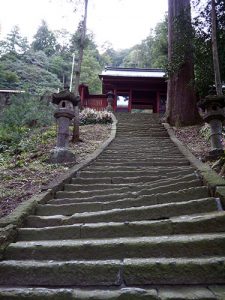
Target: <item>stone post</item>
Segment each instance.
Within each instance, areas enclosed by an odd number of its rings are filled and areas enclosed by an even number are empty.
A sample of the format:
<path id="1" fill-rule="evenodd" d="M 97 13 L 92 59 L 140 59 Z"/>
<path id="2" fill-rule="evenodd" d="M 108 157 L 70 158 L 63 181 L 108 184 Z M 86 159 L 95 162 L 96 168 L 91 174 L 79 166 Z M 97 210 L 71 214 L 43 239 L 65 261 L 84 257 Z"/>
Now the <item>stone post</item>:
<path id="1" fill-rule="evenodd" d="M 79 101 L 78 97 L 77 97 L 66 88 L 65 90 L 59 93 L 52 94 L 52 102 L 58 105 L 58 108 L 53 116 L 56 118 L 58 127 L 57 134 L 57 138 L 56 147 L 52 151 L 48 162 L 53 163 L 62 163 L 75 162 L 75 156 L 72 152 L 68 150 L 69 140 L 70 136 L 69 131 L 69 126 L 71 122 L 75 115 L 74 110 L 74 106 L 77 106 Z"/>
<path id="2" fill-rule="evenodd" d="M 72 119 L 74 118 L 75 114 L 73 110 L 73 105 L 71 105 L 71 102 L 67 103 L 66 102 L 68 101 L 64 100 L 62 103 L 66 104 L 67 108 L 61 107 L 54 113 L 54 117 L 56 118 L 58 127 L 57 136 L 57 140 L 56 147 L 60 148 L 64 148 L 67 149 L 69 144 L 69 126 Z M 71 110 L 70 108 L 69 110 L 69 106 L 72 106 Z"/>
<path id="3" fill-rule="evenodd" d="M 224 111 L 225 101 L 225 96 L 209 95 L 204 100 L 200 101 L 198 105 L 201 109 L 200 114 L 205 122 L 207 122 L 210 126 L 211 136 L 210 134 L 211 150 L 208 157 L 211 159 L 216 159 L 218 158 L 224 153 L 222 139 L 222 122 L 224 121 L 225 117 Z"/>
<path id="4" fill-rule="evenodd" d="M 108 105 L 106 109 L 106 110 L 112 112 L 113 110 L 113 104 L 115 95 L 114 95 L 112 91 L 110 91 L 106 94 L 107 96 L 107 101 Z"/>

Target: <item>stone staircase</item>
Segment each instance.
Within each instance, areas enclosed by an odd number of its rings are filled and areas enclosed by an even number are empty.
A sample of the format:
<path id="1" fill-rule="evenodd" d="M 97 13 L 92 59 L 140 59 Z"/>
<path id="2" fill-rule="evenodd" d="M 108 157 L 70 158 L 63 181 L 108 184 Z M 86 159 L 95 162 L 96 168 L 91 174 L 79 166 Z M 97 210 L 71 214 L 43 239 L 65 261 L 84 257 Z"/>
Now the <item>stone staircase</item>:
<path id="1" fill-rule="evenodd" d="M 38 206 L 35 214 L 28 217 L 23 228 L 19 228 L 17 242 L 10 244 L 4 253 L 4 260 L 0 262 L 0 299 L 57 299 L 132 300 L 137 299 L 160 300 L 199 299 L 204 300 L 225 299 L 225 215 L 219 199 L 210 197 L 207 187 L 203 186 L 194 169 L 171 141 L 164 127 L 159 124 L 156 115 L 138 114 L 119 114 L 116 139 L 110 145 L 94 162 L 83 169 L 60 191 L 47 204 Z"/>

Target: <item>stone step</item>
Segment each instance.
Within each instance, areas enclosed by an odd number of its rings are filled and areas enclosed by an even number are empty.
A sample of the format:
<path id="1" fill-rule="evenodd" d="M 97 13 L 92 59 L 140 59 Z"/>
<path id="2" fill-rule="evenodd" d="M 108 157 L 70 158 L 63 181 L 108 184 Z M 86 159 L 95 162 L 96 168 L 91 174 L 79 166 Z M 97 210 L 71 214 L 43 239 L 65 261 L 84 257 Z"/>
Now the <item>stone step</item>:
<path id="1" fill-rule="evenodd" d="M 133 161 L 135 162 L 129 161 L 106 161 L 108 162 L 100 161 L 95 161 L 94 165 L 97 166 L 136 166 L 163 166 L 161 167 L 168 166 L 174 166 L 175 162 L 171 161 L 146 161 L 146 163 L 143 159 L 143 161 Z M 175 163 L 178 166 L 189 166 L 191 162 L 187 161 L 179 161 Z"/>
<path id="2" fill-rule="evenodd" d="M 92 190 L 104 190 L 111 189 L 115 187 L 117 188 L 124 187 L 130 187 L 131 189 L 134 187 L 139 189 L 143 188 L 147 186 L 148 188 L 162 185 L 167 184 L 178 182 L 190 181 L 191 180 L 196 180 L 197 178 L 195 174 L 189 174 L 189 175 L 173 177 L 174 178 L 163 178 L 151 177 L 150 181 L 141 182 L 139 177 L 139 182 L 132 182 L 134 183 L 129 182 L 129 181 L 125 183 L 123 182 L 119 182 L 119 180 L 116 184 L 112 182 L 110 183 L 112 184 L 103 184 L 105 183 L 99 184 L 93 184 L 85 185 L 74 183 L 73 184 L 74 180 L 69 184 L 65 184 L 64 189 L 64 190 L 69 191 L 78 191 L 83 190 L 87 191 Z"/>
<path id="3" fill-rule="evenodd" d="M 181 198 L 173 199 L 169 201 L 166 197 L 161 197 L 159 200 L 155 195 L 151 197 L 147 196 L 143 196 L 133 199 L 128 198 L 126 199 L 107 202 L 90 202 L 82 203 L 82 199 L 80 203 L 58 204 L 52 204 L 38 205 L 38 206 L 35 212 L 38 215 L 44 216 L 55 215 L 61 215 L 70 216 L 76 213 L 89 212 L 104 211 L 113 209 L 118 208 L 127 208 L 134 207 L 147 206 L 161 204 L 167 204 L 172 200 L 172 203 L 179 202 L 186 202 L 187 199 Z M 197 200 L 202 200 L 207 199 L 212 200 L 216 198 L 206 198 Z M 196 200 L 191 198 L 188 201 Z"/>
<path id="4" fill-rule="evenodd" d="M 173 168 L 169 168 L 165 170 L 161 169 L 137 169 L 132 167 L 128 168 L 124 166 L 114 167 L 116 168 L 103 166 L 99 167 L 95 167 L 93 166 L 81 171 L 78 176 L 78 177 L 83 178 L 92 178 L 121 177 L 125 177 L 156 176 L 164 176 L 168 174 L 170 176 L 174 175 L 176 176 L 178 175 L 194 173 L 194 169 L 190 168 L 185 169 L 182 171 L 178 166 L 177 170 Z"/>
<path id="5" fill-rule="evenodd" d="M 213 213 L 204 214 L 194 215 L 196 216 L 177 217 L 165 220 L 155 221 L 145 221 L 109 223 L 95 223 L 85 224 L 65 225 L 52 227 L 34 228 L 20 228 L 18 231 L 18 241 L 28 241 L 51 240 L 81 239 L 106 238 L 129 237 L 158 236 L 165 235 L 180 234 L 215 233 L 224 232 L 225 224 L 225 212 L 215 212 Z"/>
<path id="6" fill-rule="evenodd" d="M 193 199 L 207 198 L 208 196 L 208 191 L 207 187 L 203 186 L 199 187 L 192 187 L 187 189 L 179 190 L 171 192 L 152 194 L 154 195 L 149 195 L 148 198 L 152 201 L 156 199 L 159 201 L 165 201 L 172 202 L 178 200 L 176 199 L 181 199 L 184 201 L 186 201 L 191 199 L 195 200 Z M 135 193 L 130 192 L 132 193 L 115 194 L 106 196 L 96 196 L 79 199 L 75 198 L 71 198 L 53 199 L 48 201 L 48 204 L 71 204 L 76 203 L 80 204 L 97 202 L 97 203 L 102 202 L 104 203 L 109 202 L 109 203 L 120 200 L 123 201 L 123 200 L 127 201 L 127 199 L 132 200 L 141 198 Z M 146 194 L 141 196 L 146 197 Z"/>
<path id="7" fill-rule="evenodd" d="M 84 286 L 120 286 L 124 282 L 129 286 L 158 285 L 164 284 L 165 285 L 188 285 L 192 284 L 197 285 L 211 285 L 224 284 L 225 280 L 225 276 L 224 263 L 225 257 L 210 257 L 208 258 L 165 258 L 137 259 L 111 260 L 53 261 L 38 261 L 34 260 L 18 261 L 4 261 L 0 262 L 0 284 L 3 285 L 16 287 L 18 286 L 35 287 L 42 286 L 55 287 Z"/>
<path id="8" fill-rule="evenodd" d="M 176 286 L 167 286 L 145 287 L 143 288 L 137 287 L 109 288 L 103 289 L 95 289 L 53 288 L 18 288 L 14 287 L 8 288 L 0 288 L 0 299 L 9 300 L 16 299 L 25 300 L 178 300 L 176 299 L 183 300 L 223 300 L 225 293 L 225 285 L 215 286 Z"/>
<path id="9" fill-rule="evenodd" d="M 199 186 L 201 187 L 194 187 L 182 189 L 175 191 L 171 191 L 163 193 L 164 192 L 153 194 L 144 194 L 143 192 L 142 196 L 147 196 L 151 198 L 149 199 L 167 199 L 169 203 L 170 202 L 174 202 L 170 200 L 176 199 L 180 199 L 182 198 L 183 200 L 194 199 L 204 198 L 208 197 L 208 191 L 207 187 L 203 186 Z M 140 197 L 138 193 L 134 192 L 128 192 L 120 194 L 102 195 L 89 197 L 80 199 L 81 198 L 65 198 L 53 199 L 48 201 L 48 204 L 58 204 L 81 203 L 104 202 L 110 202 L 114 201 L 132 199 L 136 199 Z"/>
<path id="10" fill-rule="evenodd" d="M 27 220 L 26 227 L 44 227 L 53 226 L 70 225 L 80 223 L 90 223 L 113 222 L 126 222 L 148 220 L 153 220 L 168 219 L 172 217 L 189 215 L 210 212 L 218 211 L 217 201 L 210 199 L 204 199 L 202 200 L 194 200 L 187 202 L 180 202 L 165 204 L 146 206 L 136 207 L 121 209 L 115 209 L 103 211 L 94 212 L 76 213 L 74 215 L 70 216 L 57 215 L 53 216 L 38 216 L 34 215 L 28 216 Z"/>
<path id="11" fill-rule="evenodd" d="M 167 154 L 169 157 L 174 158 L 184 158 L 184 157 L 181 153 L 173 151 L 173 153 L 167 153 L 168 151 L 167 149 L 164 149 L 160 151 L 160 155 L 158 151 L 154 150 L 147 150 L 142 153 L 143 152 L 138 152 L 134 150 L 132 151 L 131 149 L 126 151 L 126 149 L 123 153 L 115 152 L 117 151 L 111 152 L 104 152 L 98 156 L 100 157 L 98 158 L 109 157 L 113 158 L 116 157 L 140 157 L 151 156 L 160 158 L 160 157 L 164 158 L 162 154 L 163 153 Z"/>
<path id="12" fill-rule="evenodd" d="M 122 177 L 104 178 L 83 178 L 77 177 L 79 178 L 73 178 L 71 182 L 72 184 L 85 185 L 85 188 L 90 185 L 97 184 L 116 184 L 127 183 L 125 184 L 131 183 L 150 182 L 157 180 L 168 178 L 165 176 L 153 176 L 155 175 L 151 176 L 127 177 L 126 178 Z"/>
<path id="13" fill-rule="evenodd" d="M 126 187 L 126 186 L 118 188 L 115 187 L 111 189 L 103 190 L 80 191 L 60 191 L 56 192 L 55 198 L 59 199 L 66 198 L 83 198 L 102 195 L 104 196 L 116 194 L 120 193 L 122 194 L 128 192 L 132 192 L 137 194 L 135 195 L 151 195 L 157 193 L 163 193 L 171 191 L 174 191 L 187 188 L 201 186 L 201 184 L 199 180 L 191 180 L 189 181 L 181 181 L 173 183 L 169 183 L 165 181 L 165 183 L 160 183 L 154 186 L 153 184 L 151 185 L 144 185 L 139 187 L 135 186 L 130 186 Z"/>
<path id="14" fill-rule="evenodd" d="M 128 157 L 117 158 L 113 157 L 109 158 L 100 158 L 100 157 L 95 160 L 95 166 L 97 162 L 98 163 L 107 163 L 105 164 L 112 163 L 121 163 L 119 162 L 126 163 L 133 163 L 131 162 L 137 163 L 135 162 L 141 163 L 145 162 L 146 164 L 151 163 L 154 165 L 155 164 L 165 163 L 166 164 L 171 165 L 171 159 L 174 164 L 179 164 L 177 165 L 184 163 L 188 163 L 188 165 L 190 164 L 187 160 L 187 159 L 182 158 L 181 160 L 180 158 L 178 159 L 169 157 L 165 158 L 160 158 L 156 157 L 156 158 L 151 156 L 151 157 L 134 158 L 132 159 Z"/>
<path id="15" fill-rule="evenodd" d="M 108 259 L 143 258 L 162 258 L 160 257 L 168 258 L 199 257 L 204 258 L 216 256 L 223 256 L 225 252 L 225 233 L 214 234 L 188 235 L 179 235 L 144 237 L 133 237 L 96 239 L 72 240 L 38 241 L 23 241 L 10 244 L 4 254 L 4 259 L 9 260 L 53 260 L 57 261 L 66 260 L 90 260 L 94 258 L 95 260 Z"/>
<path id="16" fill-rule="evenodd" d="M 123 167 L 113 166 L 100 166 L 102 167 L 92 165 L 90 166 L 89 166 L 83 170 L 77 173 L 75 178 L 92 179 L 96 178 L 101 179 L 98 175 L 102 173 L 112 175 L 112 172 L 116 175 L 112 178 L 118 177 L 129 178 L 133 177 L 148 176 L 162 176 L 173 177 L 191 174 L 196 174 L 195 169 L 189 166 L 183 167 L 178 167 L 175 169 L 172 167 L 168 167 L 164 169 L 160 167 L 139 167 L 121 166 Z M 127 172 L 125 173 L 115 173 L 117 172 Z M 92 172 L 92 178 L 90 172 Z M 107 176 L 106 176 L 102 178 L 107 178 Z M 137 172 L 137 174 L 134 173 Z M 90 177 L 85 177 L 88 176 Z"/>

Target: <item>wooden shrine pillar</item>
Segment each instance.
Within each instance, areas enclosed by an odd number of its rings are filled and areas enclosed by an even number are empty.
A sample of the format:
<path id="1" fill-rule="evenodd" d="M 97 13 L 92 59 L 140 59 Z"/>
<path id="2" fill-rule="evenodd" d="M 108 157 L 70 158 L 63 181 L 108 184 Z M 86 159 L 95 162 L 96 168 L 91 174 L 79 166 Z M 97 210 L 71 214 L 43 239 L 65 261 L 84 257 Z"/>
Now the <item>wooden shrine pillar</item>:
<path id="1" fill-rule="evenodd" d="M 160 111 L 160 93 L 158 90 L 157 95 L 157 102 L 156 109 L 156 113 L 159 113 Z"/>
<path id="2" fill-rule="evenodd" d="M 132 89 L 130 89 L 129 92 L 129 101 L 128 108 L 128 112 L 131 112 L 132 108 Z"/>

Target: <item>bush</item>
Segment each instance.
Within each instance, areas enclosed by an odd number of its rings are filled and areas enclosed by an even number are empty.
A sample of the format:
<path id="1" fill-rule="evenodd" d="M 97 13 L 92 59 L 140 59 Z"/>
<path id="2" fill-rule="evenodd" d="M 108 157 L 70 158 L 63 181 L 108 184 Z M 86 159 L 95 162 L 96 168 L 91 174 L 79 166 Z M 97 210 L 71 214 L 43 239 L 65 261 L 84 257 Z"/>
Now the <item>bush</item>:
<path id="1" fill-rule="evenodd" d="M 79 116 L 80 118 L 80 125 L 95 124 L 100 123 L 98 124 L 103 124 L 112 123 L 112 113 L 107 111 L 98 111 L 93 109 L 87 108 L 81 111 Z"/>
<path id="2" fill-rule="evenodd" d="M 26 95 L 21 95 L 12 97 L 12 102 L 10 106 L 6 107 L 1 114 L 0 123 L 0 151 L 3 151 L 9 147 L 11 147 L 16 150 L 21 148 L 22 149 L 29 143 L 28 139 L 30 134 L 35 128 L 49 125 L 53 123 L 54 119 L 53 115 L 54 109 L 52 106 L 40 101 L 37 97 Z"/>
<path id="3" fill-rule="evenodd" d="M 52 106 L 40 101 L 38 97 L 32 96 L 25 94 L 12 97 L 12 101 L 11 105 L 5 108 L 2 114 L 0 121 L 0 125 L 7 127 L 19 128 L 25 126 L 30 126 L 34 125 L 39 126 L 44 126 L 52 124 L 54 119 L 53 115 L 54 109 Z"/>
<path id="4" fill-rule="evenodd" d="M 201 127 L 200 132 L 201 136 L 206 140 L 209 141 L 211 132 L 210 131 L 210 126 L 206 123 Z"/>

